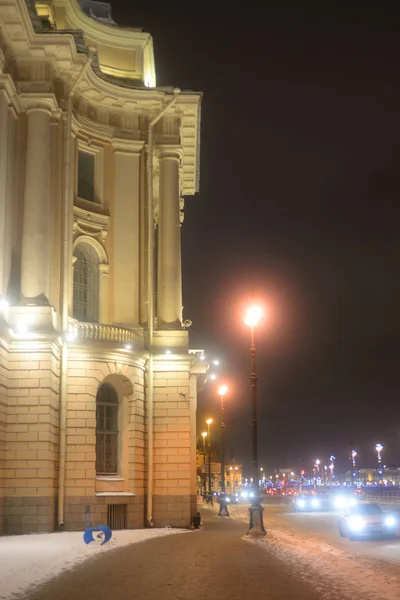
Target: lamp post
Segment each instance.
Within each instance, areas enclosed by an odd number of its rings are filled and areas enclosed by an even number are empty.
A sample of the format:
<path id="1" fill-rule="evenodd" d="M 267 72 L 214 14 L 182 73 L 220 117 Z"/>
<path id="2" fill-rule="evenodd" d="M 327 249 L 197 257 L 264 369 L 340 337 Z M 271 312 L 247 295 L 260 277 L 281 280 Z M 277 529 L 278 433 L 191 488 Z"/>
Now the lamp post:
<path id="1" fill-rule="evenodd" d="M 331 475 L 330 474 L 331 480 L 332 484 L 333 483 L 335 478 L 335 474 L 334 472 L 335 466 L 334 462 L 336 459 L 337 458 L 333 455 L 331 455 L 330 458 L 330 463 L 329 467 Z"/>
<path id="2" fill-rule="evenodd" d="M 353 485 L 357 483 L 357 476 L 356 459 L 357 453 L 353 448 L 351 451 L 351 457 L 352 477 L 352 483 Z"/>
<path id="3" fill-rule="evenodd" d="M 207 436 L 208 440 L 208 492 L 211 496 L 212 491 L 211 490 L 212 485 L 211 480 L 211 425 L 214 419 L 210 418 L 209 417 L 206 421 L 208 428 Z"/>
<path id="4" fill-rule="evenodd" d="M 251 383 L 251 394 L 252 416 L 251 424 L 252 428 L 252 449 L 253 477 L 254 481 L 253 488 L 254 493 L 253 497 L 252 504 L 249 508 L 250 518 L 249 528 L 247 535 L 259 536 L 266 534 L 263 522 L 263 508 L 260 503 L 259 482 L 258 453 L 257 426 L 257 381 L 255 357 L 256 353 L 255 340 L 255 328 L 260 322 L 262 315 L 262 309 L 258 306 L 252 306 L 247 311 L 245 318 L 245 324 L 250 327 L 251 337 L 250 347 L 251 373 L 250 379 Z"/>
<path id="5" fill-rule="evenodd" d="M 206 476 L 207 478 L 206 469 L 206 444 L 207 432 L 202 432 L 203 442 L 203 453 L 204 473 L 204 479 L 203 483 L 204 493 L 206 493 Z"/>
<path id="6" fill-rule="evenodd" d="M 221 385 L 218 390 L 218 393 L 220 397 L 221 425 L 221 491 L 218 502 L 219 502 L 220 508 L 218 515 L 219 516 L 229 517 L 229 512 L 227 506 L 225 488 L 225 433 L 224 410 L 224 397 L 228 390 L 227 385 Z"/>
<path id="7" fill-rule="evenodd" d="M 377 444 L 376 445 L 377 456 L 378 468 L 378 481 L 379 485 L 383 485 L 383 473 L 382 462 L 381 451 L 383 450 L 383 446 L 379 443 Z"/>

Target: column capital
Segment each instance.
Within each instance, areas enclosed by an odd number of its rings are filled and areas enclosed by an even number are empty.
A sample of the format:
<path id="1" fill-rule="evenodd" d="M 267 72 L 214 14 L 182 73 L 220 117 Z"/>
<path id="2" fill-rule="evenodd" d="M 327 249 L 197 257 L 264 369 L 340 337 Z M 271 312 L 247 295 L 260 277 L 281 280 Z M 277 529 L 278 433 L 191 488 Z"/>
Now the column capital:
<path id="1" fill-rule="evenodd" d="M 56 117 L 61 116 L 62 112 L 58 105 L 56 98 L 54 94 L 36 93 L 24 93 L 19 96 L 22 108 L 28 114 L 34 111 L 39 111 L 46 112 L 50 115 Z"/>
<path id="2" fill-rule="evenodd" d="M 180 161 L 182 157 L 182 149 L 180 146 L 164 145 L 157 145 L 156 150 L 159 160 L 173 160 Z"/>

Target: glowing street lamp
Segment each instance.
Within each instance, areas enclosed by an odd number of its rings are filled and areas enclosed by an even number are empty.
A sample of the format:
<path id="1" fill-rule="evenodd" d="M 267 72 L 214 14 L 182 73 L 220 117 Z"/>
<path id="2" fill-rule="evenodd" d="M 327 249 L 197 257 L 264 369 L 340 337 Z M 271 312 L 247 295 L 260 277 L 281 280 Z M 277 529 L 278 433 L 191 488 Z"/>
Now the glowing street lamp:
<path id="1" fill-rule="evenodd" d="M 224 410 L 224 398 L 229 388 L 225 385 L 221 385 L 218 390 L 218 393 L 220 397 L 221 423 L 221 493 L 219 497 L 220 510 L 219 511 L 218 516 L 229 516 L 229 512 L 227 506 L 225 491 L 225 433 Z"/>
<path id="2" fill-rule="evenodd" d="M 244 321 L 246 325 L 250 327 L 251 337 L 250 349 L 251 367 L 251 377 L 250 375 L 251 387 L 252 417 L 252 450 L 254 486 L 254 494 L 251 507 L 249 508 L 250 520 L 248 535 L 265 535 L 266 533 L 263 522 L 263 508 L 260 503 L 259 482 L 258 455 L 257 424 L 257 380 L 255 358 L 256 353 L 255 340 L 255 329 L 259 324 L 263 316 L 262 307 L 253 305 L 247 309 Z"/>
<path id="3" fill-rule="evenodd" d="M 382 462 L 381 451 L 383 450 L 383 446 L 379 443 L 377 443 L 375 447 L 377 452 L 378 471 L 378 475 L 379 485 L 383 485 L 383 471 Z"/>
<path id="4" fill-rule="evenodd" d="M 335 467 L 335 463 L 334 462 L 336 459 L 337 458 L 333 455 L 330 456 L 330 462 L 331 460 L 329 467 L 331 475 L 330 474 L 332 483 L 333 482 L 335 477 L 334 471 Z"/>

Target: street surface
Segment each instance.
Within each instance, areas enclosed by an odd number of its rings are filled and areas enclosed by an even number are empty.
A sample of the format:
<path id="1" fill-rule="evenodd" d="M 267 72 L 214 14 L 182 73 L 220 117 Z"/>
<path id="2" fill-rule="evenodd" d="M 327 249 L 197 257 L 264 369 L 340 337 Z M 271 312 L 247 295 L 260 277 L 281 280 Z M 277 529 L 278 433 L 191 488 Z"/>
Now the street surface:
<path id="1" fill-rule="evenodd" d="M 267 506 L 265 512 L 266 538 L 254 541 L 244 538 L 247 528 L 247 506 L 230 506 L 231 519 L 217 518 L 218 507 L 206 507 L 202 504 L 198 507 L 202 514 L 203 528 L 190 533 L 165 537 L 114 550 L 61 575 L 24 598 L 31 600 L 103 600 L 136 600 L 193 600 L 199 597 L 209 600 L 241 600 L 254 597 L 269 600 L 396 600 L 400 597 L 400 540 L 360 541 L 355 542 L 339 538 L 336 526 L 337 517 L 332 513 L 293 513 L 290 506 Z"/>
<path id="2" fill-rule="evenodd" d="M 338 532 L 337 523 L 338 519 L 337 514 L 330 512 L 300 513 L 294 513 L 289 505 L 269 506 L 267 501 L 265 511 L 266 517 L 271 525 L 277 526 L 286 530 L 294 530 L 332 544 L 347 551 L 356 556 L 372 557 L 376 558 L 385 559 L 389 561 L 400 562 L 400 535 L 398 539 L 386 539 L 364 540 L 351 541 L 347 538 L 340 538 Z M 399 505 L 396 507 L 385 507 L 385 510 L 399 513 L 399 523 L 400 519 Z"/>

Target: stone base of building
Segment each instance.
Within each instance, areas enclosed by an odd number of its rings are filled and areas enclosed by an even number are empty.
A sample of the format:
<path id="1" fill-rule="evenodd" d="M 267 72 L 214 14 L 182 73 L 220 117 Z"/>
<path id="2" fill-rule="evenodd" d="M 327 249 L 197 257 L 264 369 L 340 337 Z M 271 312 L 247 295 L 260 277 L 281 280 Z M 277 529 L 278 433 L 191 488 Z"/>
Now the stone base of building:
<path id="1" fill-rule="evenodd" d="M 53 532 L 55 528 L 55 523 L 56 501 L 54 497 L 38 496 L 25 496 L 21 497 L 13 496 L 6 496 L 4 499 L 4 534 L 13 535 L 35 533 L 46 533 Z"/>
<path id="2" fill-rule="evenodd" d="M 0 536 L 4 534 L 4 496 L 1 496 L 0 499 Z"/>
<path id="3" fill-rule="evenodd" d="M 144 496 L 98 496 L 94 497 L 68 497 L 65 499 L 64 514 L 64 525 L 63 530 L 68 531 L 81 531 L 87 528 L 102 525 L 107 525 L 114 529 L 130 529 L 143 528 L 145 511 Z"/>
<path id="4" fill-rule="evenodd" d="M 153 519 L 155 527 L 164 527 L 168 526 L 172 527 L 187 528 L 191 526 L 192 518 L 196 515 L 197 507 L 197 497 L 194 495 L 155 495 L 153 498 Z"/>
<path id="5" fill-rule="evenodd" d="M 64 525 L 59 527 L 57 517 L 57 499 L 49 497 L 28 496 L 24 497 L 5 496 L 3 510 L 4 514 L 2 534 L 7 535 L 17 535 L 33 533 L 48 533 L 56 531 L 82 531 L 90 527 L 102 525 L 109 525 L 113 530 L 124 529 L 139 529 L 145 527 L 146 519 L 145 496 L 116 496 L 66 497 L 64 507 Z M 185 495 L 156 495 L 153 499 L 153 522 L 155 527 L 169 527 L 189 528 L 197 511 L 197 497 Z"/>

